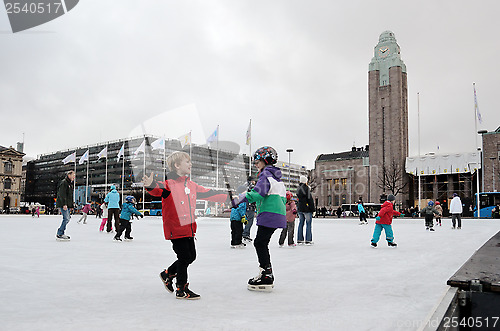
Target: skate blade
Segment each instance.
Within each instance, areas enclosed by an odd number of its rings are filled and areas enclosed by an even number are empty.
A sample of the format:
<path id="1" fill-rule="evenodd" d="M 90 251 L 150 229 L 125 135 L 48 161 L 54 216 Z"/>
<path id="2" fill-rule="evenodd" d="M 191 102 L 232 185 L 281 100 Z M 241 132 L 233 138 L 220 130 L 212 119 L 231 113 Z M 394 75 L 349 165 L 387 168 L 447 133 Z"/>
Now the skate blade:
<path id="1" fill-rule="evenodd" d="M 274 286 L 274 284 L 272 285 L 252 285 L 248 284 L 247 288 L 249 289 L 247 290 L 256 291 L 267 292 L 271 292 Z"/>
<path id="2" fill-rule="evenodd" d="M 70 241 L 70 239 L 56 238 L 56 241 L 67 242 L 65 241 Z"/>

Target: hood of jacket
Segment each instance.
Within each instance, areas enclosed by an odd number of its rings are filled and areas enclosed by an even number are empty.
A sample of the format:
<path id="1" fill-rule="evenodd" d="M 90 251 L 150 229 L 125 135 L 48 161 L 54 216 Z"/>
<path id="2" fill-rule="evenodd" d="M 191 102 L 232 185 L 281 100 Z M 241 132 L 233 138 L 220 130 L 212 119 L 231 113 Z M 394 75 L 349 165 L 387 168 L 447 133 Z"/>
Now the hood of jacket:
<path id="1" fill-rule="evenodd" d="M 267 166 L 260 172 L 260 173 L 266 176 L 270 176 L 269 175 L 273 177 L 277 180 L 280 180 L 282 176 L 282 173 L 280 169 L 274 166 L 271 165 Z"/>

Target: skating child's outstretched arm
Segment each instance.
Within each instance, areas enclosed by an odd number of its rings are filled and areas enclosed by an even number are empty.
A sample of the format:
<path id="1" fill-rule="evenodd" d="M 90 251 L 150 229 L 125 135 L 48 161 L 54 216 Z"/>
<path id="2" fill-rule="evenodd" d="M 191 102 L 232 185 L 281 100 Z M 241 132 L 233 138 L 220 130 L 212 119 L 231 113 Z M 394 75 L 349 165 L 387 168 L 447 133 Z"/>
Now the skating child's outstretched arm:
<path id="1" fill-rule="evenodd" d="M 168 188 L 168 183 L 167 181 L 160 183 L 158 182 L 154 183 L 153 181 L 154 175 L 152 172 L 149 177 L 145 175 L 141 181 L 146 189 L 150 195 L 157 197 L 167 198 L 170 194 L 171 192 Z"/>
<path id="2" fill-rule="evenodd" d="M 208 189 L 202 186 L 195 183 L 194 183 L 196 187 L 197 199 L 204 200 L 206 200 L 216 202 L 224 202 L 228 199 L 228 194 L 224 191 Z"/>

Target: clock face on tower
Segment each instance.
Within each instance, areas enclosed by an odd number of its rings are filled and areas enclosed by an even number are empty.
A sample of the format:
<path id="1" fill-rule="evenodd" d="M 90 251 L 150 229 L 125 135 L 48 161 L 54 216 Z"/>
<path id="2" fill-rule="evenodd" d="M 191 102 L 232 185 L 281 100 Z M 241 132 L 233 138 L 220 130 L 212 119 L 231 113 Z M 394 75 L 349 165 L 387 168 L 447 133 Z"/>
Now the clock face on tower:
<path id="1" fill-rule="evenodd" d="M 388 56 L 390 52 L 389 48 L 385 46 L 383 46 L 378 49 L 378 53 L 379 57 L 384 58 Z"/>

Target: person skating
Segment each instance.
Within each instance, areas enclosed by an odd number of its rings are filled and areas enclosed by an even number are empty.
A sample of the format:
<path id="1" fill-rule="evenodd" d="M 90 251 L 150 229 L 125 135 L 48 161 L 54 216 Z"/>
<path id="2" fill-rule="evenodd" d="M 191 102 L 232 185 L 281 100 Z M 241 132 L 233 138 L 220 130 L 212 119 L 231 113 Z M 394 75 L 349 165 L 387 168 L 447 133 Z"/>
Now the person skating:
<path id="1" fill-rule="evenodd" d="M 242 203 L 235 207 L 231 208 L 230 213 L 231 242 L 231 248 L 244 248 L 247 246 L 242 242 L 243 236 L 243 225 L 246 221 L 247 203 Z M 241 194 L 246 190 L 246 186 L 239 186 L 236 193 Z"/>
<path id="2" fill-rule="evenodd" d="M 108 209 L 106 203 L 102 203 L 99 208 L 101 211 L 102 216 L 104 216 L 102 219 L 99 230 L 101 231 L 99 232 L 103 232 L 105 226 L 107 222 Z"/>
<path id="3" fill-rule="evenodd" d="M 442 221 L 441 219 L 443 214 L 443 210 L 442 206 L 441 206 L 439 201 L 436 201 L 435 204 L 434 208 L 438 211 L 438 216 L 437 214 L 435 218 L 436 220 L 436 226 L 442 226 Z"/>
<path id="4" fill-rule="evenodd" d="M 391 227 L 393 216 L 398 216 L 402 214 L 395 210 L 394 209 L 395 195 L 389 194 L 386 201 L 382 205 L 377 217 L 376 218 L 376 222 L 372 240 L 371 241 L 371 247 L 376 248 L 381 234 L 382 229 L 385 231 L 386 239 L 390 247 L 397 247 L 397 245 L 394 241 L 392 226 Z"/>
<path id="5" fill-rule="evenodd" d="M 131 216 L 134 214 L 143 218 L 143 216 L 134 206 L 135 202 L 135 198 L 132 196 L 127 196 L 121 210 L 119 222 L 119 228 L 117 228 L 116 233 L 113 240 L 116 241 L 121 241 L 121 235 L 125 230 L 125 240 L 129 241 L 134 239 L 131 236 Z"/>
<path id="6" fill-rule="evenodd" d="M 296 205 L 293 199 L 293 195 L 290 191 L 286 191 L 286 210 L 287 228 L 282 230 L 279 240 L 279 246 L 282 247 L 288 234 L 288 247 L 295 247 L 294 238 L 294 232 L 295 220 L 297 213 Z"/>
<path id="7" fill-rule="evenodd" d="M 73 208 L 73 191 L 74 185 L 73 183 L 76 176 L 75 171 L 68 171 L 64 179 L 59 183 L 58 188 L 56 202 L 56 206 L 60 211 L 63 218 L 61 225 L 57 231 L 56 238 L 58 240 L 70 240 L 70 236 L 65 235 L 66 226 L 70 220 L 70 209 Z"/>
<path id="8" fill-rule="evenodd" d="M 366 217 L 366 213 L 365 209 L 363 205 L 363 202 L 360 200 L 357 205 L 358 210 L 360 219 L 360 225 L 367 224 L 368 224 L 368 222 Z"/>
<path id="9" fill-rule="evenodd" d="M 91 210 L 91 206 L 89 202 L 87 202 L 82 209 L 82 215 L 80 219 L 79 219 L 77 223 L 79 223 L 83 221 L 83 224 L 87 224 L 87 222 L 86 222 L 88 214 Z"/>
<path id="10" fill-rule="evenodd" d="M 244 241 L 248 242 L 252 242 L 252 238 L 250 236 L 250 231 L 255 217 L 256 205 L 255 203 L 250 203 L 247 205 L 246 218 L 247 222 L 243 230 L 243 237 Z M 256 183 L 255 179 L 252 175 L 247 178 L 247 184 L 248 188 L 247 191 L 251 191 L 255 185 Z"/>
<path id="11" fill-rule="evenodd" d="M 300 183 L 297 189 L 297 193 L 298 203 L 297 209 L 299 218 L 298 233 L 297 243 L 300 244 L 313 245 L 312 236 L 312 214 L 315 210 L 314 201 L 309 188 L 307 184 L 307 177 L 301 175 L 299 178 Z M 305 242 L 304 240 L 304 223 L 306 227 Z"/>
<path id="12" fill-rule="evenodd" d="M 193 300 L 201 297 L 189 289 L 188 276 L 187 270 L 189 265 L 194 262 L 196 258 L 195 237 L 197 226 L 195 218 L 196 199 L 202 199 L 217 202 L 223 202 L 227 200 L 227 194 L 218 191 L 207 189 L 191 181 L 189 177 L 192 165 L 190 155 L 184 152 L 174 152 L 167 158 L 166 163 L 171 171 L 167 176 L 166 181 L 153 183 L 153 172 L 149 177 L 144 175 L 143 182 L 149 194 L 162 199 L 162 214 L 164 235 L 165 239 L 171 241 L 173 249 L 177 256 L 177 260 L 166 269 L 160 273 L 160 277 L 166 289 L 170 292 L 174 292 L 173 281 L 176 278 L 176 298 Z"/>
<path id="13" fill-rule="evenodd" d="M 116 189 L 116 185 L 111 185 L 111 190 L 106 196 L 104 202 L 107 203 L 108 211 L 107 230 L 108 234 L 112 229 L 112 222 L 114 216 L 115 224 L 115 231 L 117 231 L 119 227 L 120 203 L 120 195 Z"/>
<path id="14" fill-rule="evenodd" d="M 461 229 L 461 215 L 463 211 L 463 208 L 462 203 L 457 193 L 453 193 L 453 198 L 450 204 L 450 207 L 449 211 L 452 217 L 452 229 L 455 229 L 457 224 L 456 223 L 457 219 L 458 221 L 458 229 Z"/>
<path id="15" fill-rule="evenodd" d="M 425 219 L 425 222 L 426 230 L 435 231 L 433 227 L 433 223 L 434 217 L 439 215 L 439 211 L 438 210 L 434 208 L 434 203 L 433 201 L 429 201 L 427 206 L 421 209 L 421 215 L 423 215 Z"/>
<path id="16" fill-rule="evenodd" d="M 256 166 L 259 171 L 257 183 L 251 191 L 241 195 L 232 202 L 235 206 L 239 203 L 247 202 L 251 203 L 256 202 L 257 206 L 257 223 L 258 229 L 254 242 L 259 264 L 259 274 L 255 277 L 248 280 L 248 290 L 264 291 L 270 291 L 274 286 L 274 278 L 268 246 L 272 235 L 277 228 L 286 228 L 286 190 L 281 178 L 282 174 L 280 169 L 274 166 L 278 159 L 278 155 L 274 148 L 267 146 L 257 149 L 253 157 Z"/>

